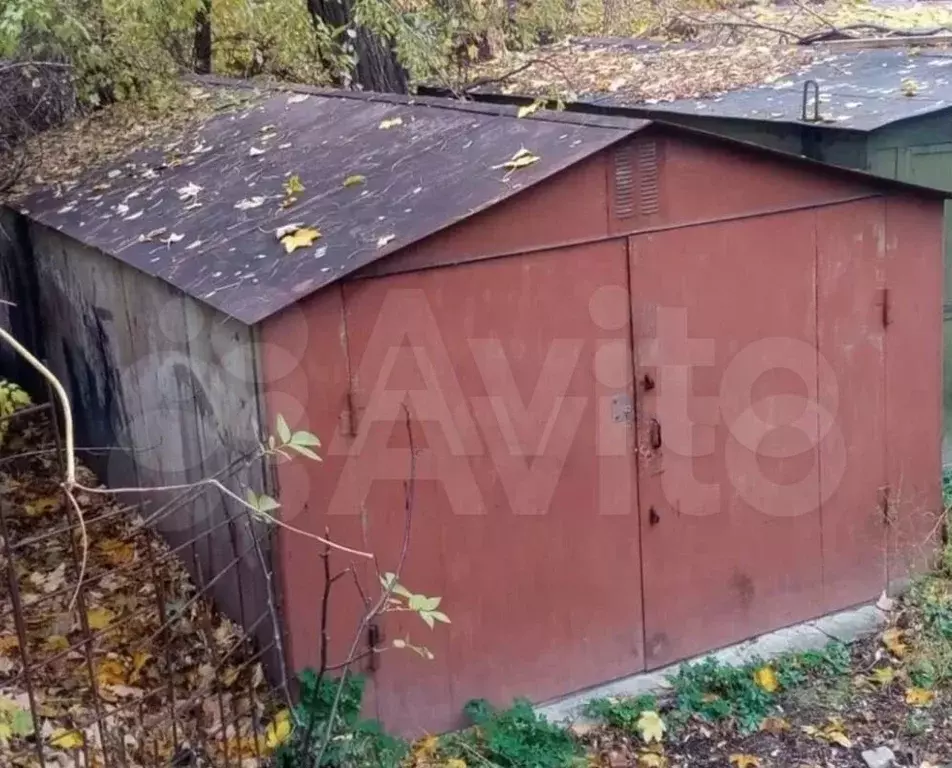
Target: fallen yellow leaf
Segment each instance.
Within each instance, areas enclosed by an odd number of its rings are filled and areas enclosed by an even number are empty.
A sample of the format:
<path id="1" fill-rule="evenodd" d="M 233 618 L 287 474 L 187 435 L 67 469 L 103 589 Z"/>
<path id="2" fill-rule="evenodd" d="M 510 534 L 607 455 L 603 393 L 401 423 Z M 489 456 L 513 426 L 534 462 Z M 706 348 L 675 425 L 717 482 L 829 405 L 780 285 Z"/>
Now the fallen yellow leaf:
<path id="1" fill-rule="evenodd" d="M 882 686 L 886 686 L 893 682 L 895 675 L 895 669 L 891 667 L 882 667 L 874 670 L 870 676 L 870 679 L 874 682 Z"/>
<path id="2" fill-rule="evenodd" d="M 464 759 L 456 758 L 452 758 L 447 760 L 445 764 L 445 768 L 467 768 L 467 764 Z"/>
<path id="3" fill-rule="evenodd" d="M 543 105 L 542 100 L 536 100 L 529 104 L 520 107 L 517 112 L 517 118 L 525 118 L 530 116 L 540 109 Z"/>
<path id="4" fill-rule="evenodd" d="M 882 636 L 882 641 L 885 647 L 895 656 L 901 658 L 907 650 L 907 646 L 903 641 L 903 631 L 896 627 L 892 627 L 884 632 Z"/>
<path id="5" fill-rule="evenodd" d="M 110 610 L 106 608 L 97 608 L 87 611 L 87 619 L 89 627 L 94 630 L 101 630 L 108 626 L 115 618 L 115 614 Z"/>
<path id="6" fill-rule="evenodd" d="M 663 741 L 663 735 L 666 727 L 660 715 L 656 711 L 648 710 L 642 712 L 637 722 L 636 727 L 642 738 L 646 743 L 659 742 Z"/>
<path id="7" fill-rule="evenodd" d="M 303 227 L 283 236 L 280 241 L 284 246 L 286 253 L 291 253 L 299 248 L 306 247 L 310 245 L 322 236 L 319 230 L 313 228 Z"/>
<path id="8" fill-rule="evenodd" d="M 62 729 L 63 728 L 54 730 L 50 737 L 50 744 L 55 747 L 61 749 L 76 749 L 83 746 L 84 742 L 84 736 L 76 730 Z"/>
<path id="9" fill-rule="evenodd" d="M 264 743 L 264 738 L 259 736 L 258 740 L 251 736 L 245 736 L 243 737 L 232 737 L 224 741 L 216 741 L 216 747 L 218 751 L 223 752 L 227 751 L 230 760 L 241 760 L 252 759 L 267 753 L 268 749 Z"/>
<path id="10" fill-rule="evenodd" d="M 776 735 L 790 730 L 791 726 L 789 722 L 783 718 L 777 717 L 766 717 L 761 723 L 760 730 Z"/>
<path id="11" fill-rule="evenodd" d="M 766 665 L 757 669 L 754 673 L 754 679 L 756 684 L 765 691 L 769 693 L 775 693 L 779 688 L 779 683 L 776 674 L 771 666 Z"/>
<path id="12" fill-rule="evenodd" d="M 824 733 L 827 740 L 848 749 L 852 747 L 852 743 L 846 734 L 838 730 L 826 730 Z"/>
<path id="13" fill-rule="evenodd" d="M 106 660 L 99 663 L 97 670 L 97 679 L 100 685 L 104 686 L 111 685 L 123 685 L 126 681 L 125 667 L 121 662 L 114 660 Z"/>
<path id="14" fill-rule="evenodd" d="M 415 758 L 420 759 L 428 759 L 433 757 L 439 744 L 439 740 L 437 736 L 430 735 L 417 740 L 412 747 L 412 752 Z"/>
<path id="15" fill-rule="evenodd" d="M 828 725 L 824 727 L 821 735 L 828 741 L 839 745 L 845 748 L 852 748 L 852 743 L 846 734 L 842 720 L 837 717 L 830 717 Z"/>
<path id="16" fill-rule="evenodd" d="M 357 186 L 362 184 L 366 181 L 366 177 L 360 174 L 356 174 L 347 177 L 343 182 L 343 187 L 348 187 Z"/>
<path id="17" fill-rule="evenodd" d="M 49 496 L 40 498 L 26 504 L 24 508 L 28 516 L 37 516 L 45 514 L 58 508 L 61 500 L 59 496 Z"/>
<path id="18" fill-rule="evenodd" d="M 394 127 L 399 126 L 403 124 L 402 117 L 393 117 L 395 118 L 384 119 L 379 125 L 379 129 L 387 130 Z"/>
<path id="19" fill-rule="evenodd" d="M 19 650 L 19 641 L 16 635 L 4 635 L 0 637 L 0 653 L 9 654 L 11 651 Z"/>
<path id="20" fill-rule="evenodd" d="M 70 646 L 68 638 L 62 635 L 51 635 L 46 638 L 45 643 L 46 648 L 51 651 L 56 652 L 67 650 Z"/>
<path id="21" fill-rule="evenodd" d="M 756 756 L 750 754 L 738 753 L 729 756 L 729 762 L 739 768 L 759 768 L 761 764 L 761 760 Z"/>
<path id="22" fill-rule="evenodd" d="M 667 758 L 662 754 L 644 751 L 638 755 L 638 762 L 639 768 L 664 768 L 667 764 Z"/>
<path id="23" fill-rule="evenodd" d="M 285 194 L 285 197 L 290 198 L 306 190 L 302 182 L 299 175 L 295 174 L 290 176 L 283 186 Z"/>
<path id="24" fill-rule="evenodd" d="M 929 690 L 918 687 L 909 687 L 905 693 L 905 700 L 907 704 L 917 707 L 923 707 L 931 705 L 933 703 L 935 696 L 934 692 Z"/>
<path id="25" fill-rule="evenodd" d="M 137 683 L 141 678 L 141 671 L 149 661 L 153 658 L 151 654 L 143 651 L 137 651 L 133 654 L 132 661 L 132 668 L 130 672 L 129 679 L 130 683 Z"/>
<path id="26" fill-rule="evenodd" d="M 820 738 L 847 748 L 851 748 L 852 742 L 844 731 L 842 723 L 837 719 L 831 718 L 830 724 L 821 729 L 810 725 L 802 726 L 801 730 L 808 735 L 816 738 Z"/>
<path id="27" fill-rule="evenodd" d="M 292 724 L 289 710 L 285 709 L 277 713 L 274 719 L 267 727 L 265 731 L 265 742 L 267 747 L 272 750 L 276 749 L 288 739 L 292 730 Z"/>
<path id="28" fill-rule="evenodd" d="M 134 561 L 136 553 L 133 544 L 116 539 L 106 539 L 99 543 L 98 547 L 109 564 L 115 566 L 120 566 Z"/>
<path id="29" fill-rule="evenodd" d="M 231 687 L 237 680 L 240 673 L 240 669 L 236 667 L 227 667 L 222 676 L 222 681 L 226 687 Z"/>
<path id="30" fill-rule="evenodd" d="M 513 171 L 527 167 L 539 161 L 539 157 L 532 153 L 524 147 L 519 150 L 507 161 L 499 165 L 493 167 L 493 169 L 505 169 L 509 171 Z"/>

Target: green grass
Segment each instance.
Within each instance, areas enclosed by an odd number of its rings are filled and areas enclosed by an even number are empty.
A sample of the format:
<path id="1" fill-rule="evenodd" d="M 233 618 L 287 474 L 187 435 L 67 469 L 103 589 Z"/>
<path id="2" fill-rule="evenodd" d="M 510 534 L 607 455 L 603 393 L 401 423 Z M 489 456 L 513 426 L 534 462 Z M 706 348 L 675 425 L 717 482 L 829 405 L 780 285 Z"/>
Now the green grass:
<path id="1" fill-rule="evenodd" d="M 713 722 L 731 720 L 745 733 L 755 731 L 764 719 L 775 711 L 780 693 L 822 680 L 834 691 L 836 681 L 848 679 L 850 668 L 850 651 L 843 643 L 832 642 L 822 649 L 782 655 L 771 662 L 756 660 L 740 667 L 724 664 L 711 657 L 696 663 L 684 663 L 669 680 L 672 688 L 671 698 L 662 705 L 670 724 L 675 725 L 694 716 Z M 596 699 L 589 703 L 586 714 L 618 729 L 633 731 L 642 711 L 659 707 L 654 697 L 645 696 L 636 698 L 616 698 Z M 756 672 L 766 670 L 771 679 L 758 681 Z"/>

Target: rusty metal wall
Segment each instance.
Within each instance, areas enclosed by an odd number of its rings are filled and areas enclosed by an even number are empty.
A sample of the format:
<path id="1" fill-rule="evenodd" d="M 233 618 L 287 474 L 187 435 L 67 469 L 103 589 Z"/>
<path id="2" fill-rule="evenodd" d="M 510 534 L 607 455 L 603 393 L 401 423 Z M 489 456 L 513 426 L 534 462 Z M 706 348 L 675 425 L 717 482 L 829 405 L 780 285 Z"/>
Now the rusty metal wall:
<path id="1" fill-rule="evenodd" d="M 326 524 L 340 541 L 359 542 L 379 557 L 381 571 L 396 570 L 404 522 L 403 483 L 408 474 L 407 438 L 401 426 L 400 404 L 406 402 L 418 454 L 410 549 L 400 579 L 412 591 L 441 596 L 452 623 L 431 631 L 414 615 L 387 616 L 382 642 L 403 638 L 429 649 L 436 657 L 428 661 L 409 651 L 389 650 L 376 661 L 374 712 L 390 726 L 409 733 L 458 725 L 467 699 L 484 696 L 503 704 L 520 695 L 554 696 L 642 669 L 639 548 L 635 515 L 634 458 L 625 403 L 631 400 L 625 245 L 619 241 L 557 253 L 345 285 L 346 351 L 340 352 L 336 300 L 315 305 L 310 339 L 322 356 L 306 355 L 297 380 L 284 379 L 285 394 L 272 393 L 272 403 L 302 390 L 307 373 L 324 372 L 324 386 L 310 386 L 305 412 L 315 429 L 325 429 L 325 463 L 303 484 L 293 478 L 291 466 L 278 468 L 285 509 L 302 510 L 305 499 L 317 509 L 300 517 L 313 531 Z M 295 665 L 317 664 L 317 618 L 312 603 L 319 567 L 308 544 L 290 535 L 284 545 L 286 595 Z M 346 358 L 350 360 L 355 436 L 326 403 L 345 387 Z M 355 623 L 342 592 L 333 632 L 347 635 Z M 287 328 L 265 338 L 290 338 Z"/>
<path id="2" fill-rule="evenodd" d="M 638 378 L 651 377 L 655 386 L 639 395 L 639 477 L 644 560 L 646 650 L 648 667 L 656 667 L 822 613 L 821 524 L 818 503 L 817 441 L 795 426 L 775 430 L 761 424 L 796 420 L 804 408 L 802 398 L 816 401 L 816 322 L 814 268 L 816 250 L 812 210 L 680 229 L 630 238 L 632 297 Z M 816 420 L 807 413 L 809 428 L 816 429 Z"/>
<path id="3" fill-rule="evenodd" d="M 941 324 L 934 319 L 942 316 L 942 221 L 933 210 L 899 198 L 886 201 L 886 281 L 888 292 L 886 347 L 886 462 L 889 559 L 888 574 L 891 585 L 901 585 L 932 560 L 940 534 L 941 488 L 935 479 L 941 474 Z"/>
<path id="4" fill-rule="evenodd" d="M 819 441 L 820 486 L 822 504 L 824 612 L 876 598 L 885 587 L 887 527 L 883 515 L 886 450 L 885 349 L 887 332 L 884 312 L 888 312 L 885 263 L 885 199 L 858 202 L 817 210 L 815 221 L 817 248 L 817 318 L 819 403 L 835 420 Z"/>
<path id="5" fill-rule="evenodd" d="M 404 733 L 452 727 L 465 700 L 482 695 L 501 703 L 518 694 L 540 701 L 873 598 L 916 552 L 927 554 L 939 489 L 939 318 L 942 206 L 932 201 L 882 197 L 875 187 L 700 143 L 641 135 L 480 219 L 446 233 L 335 292 L 326 292 L 264 326 L 268 408 L 291 414 L 325 438 L 323 465 L 310 471 L 278 467 L 283 503 L 299 525 L 373 550 L 386 571 L 397 559 L 409 462 L 402 404 L 407 403 L 419 454 L 411 545 L 402 580 L 414 591 L 442 596 L 453 625 L 429 631 L 412 615 L 387 616 L 373 642 L 384 648 L 399 638 L 428 646 L 434 660 L 391 650 L 362 659 L 357 666 L 371 673 L 370 712 Z M 282 547 L 286 608 L 295 666 L 316 663 L 320 621 L 314 604 L 321 575 L 309 544 L 285 535 Z M 353 591 L 334 604 L 331 620 L 348 632 L 361 609 Z M 571 377 L 561 380 L 558 361 L 574 360 Z M 588 212 L 591 199 L 605 205 L 604 214 Z M 532 252 L 502 259 L 510 246 Z M 554 391 L 564 396 L 551 420 Z M 530 224 L 535 247 L 519 234 Z M 574 398 L 588 398 L 573 417 Z"/>

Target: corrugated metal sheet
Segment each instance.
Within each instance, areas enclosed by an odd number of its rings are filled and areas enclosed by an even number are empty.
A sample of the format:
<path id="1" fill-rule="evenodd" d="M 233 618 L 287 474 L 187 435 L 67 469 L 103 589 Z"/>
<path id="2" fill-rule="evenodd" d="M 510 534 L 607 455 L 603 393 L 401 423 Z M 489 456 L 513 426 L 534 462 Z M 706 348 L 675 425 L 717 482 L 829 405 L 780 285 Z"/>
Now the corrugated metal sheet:
<path id="1" fill-rule="evenodd" d="M 21 206 L 35 219 L 118 258 L 251 325 L 291 303 L 380 258 L 490 206 L 554 174 L 646 125 L 643 121 L 552 114 L 517 120 L 515 108 L 448 102 L 305 92 L 277 94 L 243 112 L 213 118 L 188 140 L 166 147 L 139 152 L 120 165 L 98 171 L 65 193 L 48 190 L 27 198 Z M 291 224 L 318 228 L 322 235 L 314 245 L 286 253 L 275 232 Z M 523 147 L 541 159 L 512 173 L 500 167 Z M 285 182 L 296 174 L 304 187 L 293 204 L 285 205 Z M 362 175 L 364 182 L 345 187 L 345 178 Z"/>

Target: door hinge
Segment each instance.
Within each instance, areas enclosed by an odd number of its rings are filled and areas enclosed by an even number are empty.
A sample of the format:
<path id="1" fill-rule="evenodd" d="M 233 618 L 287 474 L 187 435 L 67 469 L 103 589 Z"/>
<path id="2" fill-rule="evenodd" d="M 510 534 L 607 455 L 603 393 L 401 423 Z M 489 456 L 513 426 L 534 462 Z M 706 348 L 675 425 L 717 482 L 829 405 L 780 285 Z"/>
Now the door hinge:
<path id="1" fill-rule="evenodd" d="M 379 650 L 384 639 L 382 630 L 378 623 L 370 623 L 367 628 L 367 643 L 368 661 L 367 668 L 372 672 L 377 670 L 378 666 L 378 658 Z"/>
<path id="2" fill-rule="evenodd" d="M 888 288 L 883 288 L 880 292 L 880 303 L 882 324 L 883 328 L 887 328 L 891 324 L 890 309 L 890 297 Z"/>
<path id="3" fill-rule="evenodd" d="M 893 521 L 893 511 L 891 503 L 890 491 L 890 487 L 888 485 L 880 487 L 879 491 L 880 497 L 879 504 L 884 526 L 891 526 Z"/>
<path id="4" fill-rule="evenodd" d="M 341 433 L 346 436 L 352 437 L 356 437 L 358 432 L 358 420 L 353 393 L 348 391 L 346 397 L 346 404 L 344 409 L 340 415 L 340 423 Z"/>

